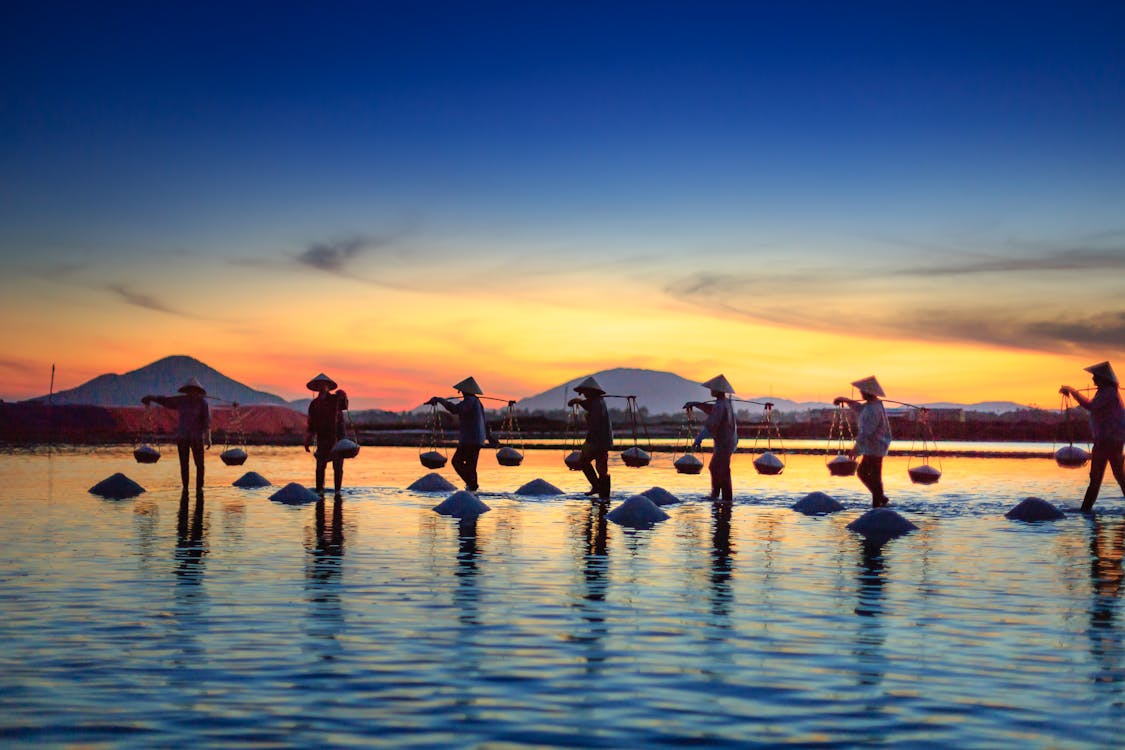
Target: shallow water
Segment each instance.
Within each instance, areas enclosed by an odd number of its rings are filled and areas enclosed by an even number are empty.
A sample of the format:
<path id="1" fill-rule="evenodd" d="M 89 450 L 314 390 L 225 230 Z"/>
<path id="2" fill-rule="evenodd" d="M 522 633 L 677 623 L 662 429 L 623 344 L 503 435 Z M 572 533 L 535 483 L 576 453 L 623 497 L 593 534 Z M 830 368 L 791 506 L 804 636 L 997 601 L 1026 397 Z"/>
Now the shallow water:
<path id="1" fill-rule="evenodd" d="M 1040 524 L 1010 523 L 1002 513 L 1030 494 L 1073 510 L 1085 486 L 1085 472 L 1060 470 L 1050 460 L 945 459 L 939 485 L 910 485 L 906 459 L 887 458 L 884 475 L 895 507 L 921 528 L 875 549 L 844 528 L 869 502 L 855 478 L 829 478 L 822 456 L 792 456 L 780 477 L 754 475 L 749 454 L 735 457 L 736 504 L 725 514 L 701 499 L 708 479 L 675 474 L 666 455 L 644 470 L 614 466 L 615 501 L 657 484 L 685 498 L 666 522 L 641 532 L 606 523 L 604 509 L 580 496 L 582 476 L 564 469 L 559 452 L 530 452 L 522 467 L 504 469 L 482 454 L 482 499 L 494 509 L 470 525 L 431 512 L 444 496 L 403 489 L 424 473 L 414 449 L 368 448 L 347 465 L 344 500 L 293 507 L 269 501 L 273 489 L 241 490 L 228 485 L 248 469 L 275 482 L 311 481 L 311 459 L 298 448 L 254 448 L 245 467 L 225 467 L 210 455 L 205 500 L 181 502 L 174 455 L 142 467 L 123 449 L 0 456 L 0 607 L 0 733 L 5 745 L 164 746 L 390 745 L 398 747 L 855 745 L 1117 747 L 1125 708 L 1125 639 L 1121 599 L 1125 501 L 1107 485 L 1096 515 Z M 106 501 L 86 493 L 89 486 L 120 470 L 150 490 L 134 500 Z M 828 492 L 849 507 L 835 517 L 805 518 L 787 507 L 812 489 Z M 539 476 L 572 493 L 560 498 L 520 498 L 511 491 Z"/>

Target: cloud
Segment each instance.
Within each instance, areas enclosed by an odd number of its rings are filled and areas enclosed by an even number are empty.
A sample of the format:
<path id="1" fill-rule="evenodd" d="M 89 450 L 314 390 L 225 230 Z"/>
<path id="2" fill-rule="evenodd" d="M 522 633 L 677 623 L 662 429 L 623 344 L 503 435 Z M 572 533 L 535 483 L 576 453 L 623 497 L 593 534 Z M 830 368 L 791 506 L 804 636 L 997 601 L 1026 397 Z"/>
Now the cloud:
<path id="1" fill-rule="evenodd" d="M 316 269 L 332 273 L 344 273 L 352 260 L 375 249 L 389 245 L 389 240 L 385 238 L 373 238 L 357 236 L 334 241 L 313 243 L 297 256 L 296 260 L 300 264 Z"/>
<path id="2" fill-rule="evenodd" d="M 200 320 L 205 317 L 184 312 L 171 307 L 149 295 L 133 291 L 123 284 L 111 284 L 106 286 L 107 290 L 113 293 L 126 303 L 140 308 L 186 318 Z"/>
<path id="3" fill-rule="evenodd" d="M 940 265 L 916 266 L 893 271 L 893 275 L 906 276 L 967 275 L 988 273 L 1092 271 L 1108 271 L 1125 269 L 1125 248 L 1102 249 L 1074 248 L 1045 254 L 1038 257 L 991 258 L 959 263 L 944 262 Z"/>

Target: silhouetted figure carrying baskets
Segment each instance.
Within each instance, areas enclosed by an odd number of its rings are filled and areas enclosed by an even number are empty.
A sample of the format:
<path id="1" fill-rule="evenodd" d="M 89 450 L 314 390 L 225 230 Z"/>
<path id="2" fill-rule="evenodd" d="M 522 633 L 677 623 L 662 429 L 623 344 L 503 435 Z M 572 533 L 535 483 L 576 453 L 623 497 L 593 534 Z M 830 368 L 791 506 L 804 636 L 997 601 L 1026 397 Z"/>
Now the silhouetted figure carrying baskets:
<path id="1" fill-rule="evenodd" d="M 880 399 L 886 395 L 875 377 L 871 376 L 851 383 L 861 394 L 863 402 L 842 395 L 833 400 L 835 405 L 845 404 L 858 412 L 856 443 L 850 454 L 861 456 L 857 474 L 862 483 L 869 489 L 872 495 L 872 507 L 881 507 L 890 503 L 884 492 L 882 476 L 882 460 L 887 454 L 892 438 L 890 427 L 884 406 Z"/>
<path id="2" fill-rule="evenodd" d="M 1093 438 L 1090 469 L 1090 481 L 1080 510 L 1090 512 L 1096 502 L 1107 463 L 1125 496 L 1125 469 L 1123 455 L 1125 447 L 1125 411 L 1119 391 L 1119 381 L 1110 363 L 1105 361 L 1083 369 L 1092 374 L 1097 391 L 1091 400 L 1077 390 L 1065 385 L 1060 388 L 1060 393 L 1071 396 L 1090 413 L 1091 430 Z"/>
<path id="3" fill-rule="evenodd" d="M 711 488 L 710 499 L 729 503 L 733 501 L 733 488 L 731 474 L 731 459 L 738 445 L 737 424 L 734 409 L 730 397 L 735 391 L 724 375 L 721 374 L 701 384 L 704 387 L 709 388 L 715 401 L 711 403 L 697 402 L 689 402 L 684 405 L 685 410 L 697 408 L 707 414 L 707 418 L 702 429 L 694 440 L 693 447 L 698 449 L 705 438 L 709 437 L 713 438 L 713 451 L 709 466 L 711 478 Z"/>
<path id="4" fill-rule="evenodd" d="M 459 417 L 459 435 L 458 446 L 452 457 L 453 468 L 465 483 L 465 489 L 470 492 L 476 492 L 479 487 L 477 468 L 480 450 L 486 443 L 494 448 L 498 445 L 489 428 L 479 396 L 483 395 L 483 391 L 473 377 L 468 377 L 452 387 L 462 393 L 462 400 L 455 402 L 435 395 L 426 404 L 433 406 L 440 404 L 449 412 Z"/>
<path id="5" fill-rule="evenodd" d="M 309 389 L 318 393 L 309 405 L 307 428 L 304 447 L 307 453 L 315 438 L 316 445 L 315 458 L 315 487 L 317 494 L 323 495 L 327 464 L 331 461 L 333 468 L 334 490 L 335 497 L 339 498 L 341 493 L 344 461 L 349 450 L 337 450 L 338 444 L 347 437 L 344 412 L 348 409 L 348 396 L 343 390 L 337 390 L 337 383 L 321 372 L 306 384 Z M 351 446 L 340 446 L 345 449 Z"/>
<path id="6" fill-rule="evenodd" d="M 596 495 L 602 499 L 609 499 L 611 492 L 611 480 L 608 470 L 608 455 L 614 444 L 611 421 L 605 399 L 606 392 L 593 377 L 588 377 L 573 389 L 582 396 L 570 400 L 567 406 L 583 408 L 586 412 L 586 437 L 581 449 L 579 467 L 590 482 L 591 488 L 586 494 L 590 496 Z"/>
<path id="7" fill-rule="evenodd" d="M 210 447 L 210 409 L 205 399 L 206 391 L 194 377 L 177 390 L 183 395 L 170 397 L 147 395 L 142 398 L 142 403 L 147 406 L 152 403 L 177 411 L 179 416 L 176 437 L 180 465 L 182 488 L 187 491 L 189 479 L 189 452 L 194 460 L 196 471 L 196 491 L 201 494 L 204 483 L 204 449 Z"/>

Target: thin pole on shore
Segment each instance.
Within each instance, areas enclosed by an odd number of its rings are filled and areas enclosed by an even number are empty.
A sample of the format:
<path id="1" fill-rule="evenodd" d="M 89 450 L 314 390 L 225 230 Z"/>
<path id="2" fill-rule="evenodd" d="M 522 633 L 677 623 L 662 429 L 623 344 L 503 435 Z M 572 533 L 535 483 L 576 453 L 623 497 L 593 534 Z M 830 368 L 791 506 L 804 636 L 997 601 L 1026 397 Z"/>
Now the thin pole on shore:
<path id="1" fill-rule="evenodd" d="M 51 456 L 53 449 L 53 388 L 55 376 L 55 363 L 52 363 L 51 368 L 50 385 L 49 390 L 47 420 L 48 444 L 48 456 Z"/>

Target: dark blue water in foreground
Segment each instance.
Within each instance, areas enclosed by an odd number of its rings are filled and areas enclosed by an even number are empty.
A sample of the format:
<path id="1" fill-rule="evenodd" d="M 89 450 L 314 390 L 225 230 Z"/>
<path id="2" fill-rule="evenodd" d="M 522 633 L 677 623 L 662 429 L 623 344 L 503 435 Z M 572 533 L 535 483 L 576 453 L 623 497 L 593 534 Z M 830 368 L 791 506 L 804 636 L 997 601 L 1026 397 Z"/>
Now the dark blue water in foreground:
<path id="1" fill-rule="evenodd" d="M 311 459 L 298 449 L 253 449 L 246 467 L 225 468 L 211 455 L 205 500 L 181 503 L 173 455 L 150 467 L 133 463 L 127 450 L 0 456 L 0 734 L 3 745 L 188 746 L 602 747 L 904 744 L 919 747 L 1118 747 L 1125 718 L 1125 628 L 1121 597 L 1125 517 L 1119 493 L 1106 490 L 1096 515 L 1034 525 L 1006 521 L 1002 513 L 1028 494 L 1075 508 L 1086 478 L 1042 460 L 946 459 L 941 484 L 916 488 L 906 478 L 906 459 L 887 459 L 888 494 L 920 530 L 875 549 L 844 528 L 866 504 L 856 479 L 829 479 L 820 456 L 792 456 L 783 476 L 758 477 L 746 456 L 735 457 L 736 505 L 726 514 L 699 500 L 707 479 L 675 475 L 667 458 L 644 470 L 613 469 L 620 497 L 659 484 L 686 498 L 669 520 L 645 532 L 621 529 L 585 498 L 526 499 L 509 493 L 531 478 L 543 477 L 574 493 L 583 489 L 580 475 L 565 471 L 558 453 L 533 453 L 520 468 L 501 468 L 482 456 L 483 499 L 494 509 L 467 526 L 429 510 L 443 498 L 402 489 L 425 473 L 412 450 L 366 448 L 349 466 L 344 501 L 291 507 L 269 501 L 270 490 L 237 490 L 228 483 L 250 468 L 278 483 L 311 480 Z M 86 493 L 88 486 L 121 470 L 150 490 L 135 500 L 105 501 Z M 812 489 L 827 491 L 850 507 L 834 517 L 805 518 L 787 507 Z"/>

